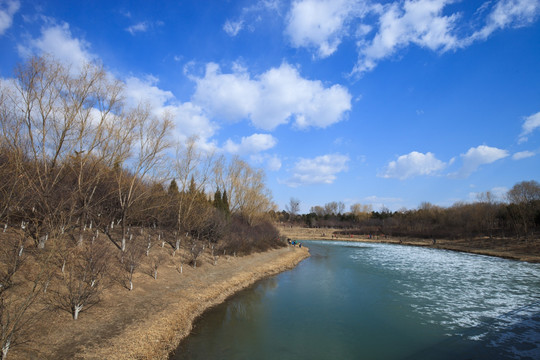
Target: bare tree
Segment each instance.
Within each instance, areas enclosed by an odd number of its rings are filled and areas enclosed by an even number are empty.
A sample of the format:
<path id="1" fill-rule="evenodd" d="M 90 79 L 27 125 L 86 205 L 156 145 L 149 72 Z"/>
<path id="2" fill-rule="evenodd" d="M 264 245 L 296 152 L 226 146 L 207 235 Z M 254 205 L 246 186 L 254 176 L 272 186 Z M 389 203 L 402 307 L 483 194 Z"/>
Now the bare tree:
<path id="1" fill-rule="evenodd" d="M 292 218 L 296 217 L 300 210 L 300 200 L 296 198 L 292 197 L 291 197 L 288 204 L 285 207 L 286 211 L 290 214 L 291 218 Z"/>
<path id="2" fill-rule="evenodd" d="M 133 290 L 133 277 L 136 271 L 139 267 L 141 263 L 145 250 L 145 246 L 135 237 L 131 237 L 130 241 L 126 243 L 126 247 L 124 251 L 122 251 L 119 257 L 121 267 L 123 271 L 123 278 L 125 287 L 129 290 Z"/>
<path id="3" fill-rule="evenodd" d="M 110 258 L 106 247 L 102 243 L 88 244 L 85 248 L 73 248 L 65 266 L 65 270 L 62 274 L 59 287 L 51 292 L 51 299 L 54 305 L 60 309 L 70 312 L 74 320 L 77 320 L 80 312 L 87 310 L 91 307 L 99 302 L 101 293 L 106 284 L 106 277 L 110 262 Z"/>
<path id="4" fill-rule="evenodd" d="M 257 221 L 265 218 L 271 210 L 275 210 L 276 206 L 272 201 L 271 193 L 266 187 L 264 180 L 266 179 L 262 169 L 254 169 L 245 162 L 237 157 L 232 159 L 224 172 L 223 167 L 216 167 L 216 180 L 218 187 L 225 190 L 229 197 L 229 203 L 231 212 L 240 214 L 247 220 L 249 224 L 255 224 Z"/>
<path id="5" fill-rule="evenodd" d="M 29 311 L 43 293 L 44 285 L 48 283 L 51 274 L 49 265 L 50 255 L 45 254 L 41 259 L 40 267 L 37 271 L 30 268 L 25 268 L 25 259 L 27 255 L 21 246 L 22 238 L 14 239 L 21 234 L 13 233 L 8 238 L 3 237 L 0 246 L 2 250 L 0 254 L 1 283 L 0 292 L 0 344 L 1 348 L 0 359 L 5 359 L 10 350 L 31 340 L 31 333 L 33 326 L 38 320 L 38 314 L 37 310 Z M 13 280 L 18 277 L 17 281 Z"/>
<path id="6" fill-rule="evenodd" d="M 522 226 L 525 237 L 527 238 L 531 228 L 535 221 L 534 216 L 535 212 L 540 209 L 540 185 L 537 181 L 531 180 L 533 181 L 524 181 L 516 184 L 507 192 L 507 198 L 511 204 L 511 213 L 516 220 L 516 223 Z M 515 214 L 512 214 L 512 209 L 514 209 Z"/>
<path id="7" fill-rule="evenodd" d="M 204 222 L 207 215 L 206 209 L 209 208 L 206 200 L 205 191 L 212 178 L 213 171 L 216 161 L 212 152 L 205 152 L 197 147 L 197 137 L 192 137 L 187 140 L 185 144 L 179 146 L 177 150 L 176 166 L 175 169 L 178 182 L 177 209 L 177 230 L 174 248 L 176 252 L 179 248 L 181 237 L 186 234 L 190 236 L 194 229 Z"/>

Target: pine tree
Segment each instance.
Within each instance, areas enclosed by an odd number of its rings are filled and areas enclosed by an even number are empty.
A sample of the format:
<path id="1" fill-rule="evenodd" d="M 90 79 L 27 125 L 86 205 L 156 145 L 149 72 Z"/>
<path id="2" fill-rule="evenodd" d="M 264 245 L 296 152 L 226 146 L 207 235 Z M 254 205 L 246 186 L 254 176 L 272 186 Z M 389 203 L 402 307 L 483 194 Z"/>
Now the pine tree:
<path id="1" fill-rule="evenodd" d="M 189 186 L 189 190 L 188 190 L 190 194 L 195 194 L 197 191 L 197 189 L 195 181 L 193 176 L 191 176 L 190 184 Z"/>
<path id="2" fill-rule="evenodd" d="M 221 192 L 219 188 L 215 192 L 213 204 L 216 209 L 221 210 L 223 209 L 223 204 Z"/>
<path id="3" fill-rule="evenodd" d="M 172 180 L 169 186 L 168 190 L 168 194 L 172 196 L 179 194 L 179 189 L 177 184 L 175 180 L 176 179 L 172 179 Z"/>
<path id="4" fill-rule="evenodd" d="M 230 213 L 229 205 L 228 200 L 227 193 L 225 189 L 224 191 L 221 199 L 222 209 L 226 215 L 229 215 Z"/>

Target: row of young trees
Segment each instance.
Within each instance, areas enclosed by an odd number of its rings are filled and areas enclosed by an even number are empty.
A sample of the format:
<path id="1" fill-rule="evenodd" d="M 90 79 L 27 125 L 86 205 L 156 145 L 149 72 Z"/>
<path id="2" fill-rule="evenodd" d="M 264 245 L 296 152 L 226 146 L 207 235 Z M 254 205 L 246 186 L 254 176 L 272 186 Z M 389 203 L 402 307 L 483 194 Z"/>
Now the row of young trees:
<path id="1" fill-rule="evenodd" d="M 230 160 L 198 148 L 196 137 L 176 146 L 171 138 L 172 120 L 167 113 L 158 114 L 145 103 L 130 108 L 125 100 L 123 83 L 109 74 L 98 64 L 87 64 L 80 69 L 70 68 L 48 57 L 33 57 L 16 68 L 14 78 L 0 80 L 0 341 L 3 360 L 11 348 L 29 339 L 26 332 L 36 311 L 36 299 L 41 298 L 49 308 L 68 310 L 76 320 L 80 313 L 98 302 L 101 290 L 119 280 L 127 289 L 133 289 L 133 276 L 146 254 L 156 276 L 165 252 L 171 258 L 197 266 L 197 260 L 204 251 L 211 252 L 215 264 L 218 253 L 239 254 L 280 246 L 277 230 L 268 222 L 267 213 L 274 207 L 261 170 L 254 169 L 237 157 Z"/>
<path id="2" fill-rule="evenodd" d="M 308 214 L 298 215 L 289 211 L 275 213 L 275 217 L 281 221 L 288 221 L 299 222 L 311 227 L 326 227 L 343 228 L 346 233 L 371 234 L 380 234 L 396 236 L 428 238 L 445 238 L 449 239 L 468 238 L 484 236 L 493 237 L 512 237 L 528 240 L 537 238 L 540 230 L 540 185 L 536 180 L 518 182 L 506 193 L 504 201 L 498 200 L 489 191 L 479 195 L 477 201 L 470 203 L 459 202 L 449 207 L 441 207 L 425 202 L 416 209 L 411 210 L 403 209 L 393 212 L 386 208 L 374 212 L 371 205 L 352 204 L 349 212 L 344 212 L 345 206 L 342 202 L 331 202 L 321 206 L 314 206 Z M 296 199 L 292 199 L 287 209 L 300 202 Z"/>

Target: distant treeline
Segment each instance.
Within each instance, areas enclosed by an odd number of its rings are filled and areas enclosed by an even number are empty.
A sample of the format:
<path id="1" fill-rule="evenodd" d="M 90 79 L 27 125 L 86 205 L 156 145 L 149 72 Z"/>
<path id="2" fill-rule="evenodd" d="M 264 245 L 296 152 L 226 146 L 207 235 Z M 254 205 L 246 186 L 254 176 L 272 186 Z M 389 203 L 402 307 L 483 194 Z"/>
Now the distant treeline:
<path id="1" fill-rule="evenodd" d="M 379 211 L 372 211 L 369 205 L 354 204 L 349 212 L 344 212 L 345 207 L 343 203 L 333 202 L 320 206 L 312 207 L 309 214 L 292 214 L 286 211 L 275 213 L 276 219 L 282 222 L 287 222 L 291 221 L 309 227 L 329 227 L 343 229 L 343 234 L 373 234 L 405 237 L 459 239 L 485 236 L 490 237 L 512 237 L 524 239 L 537 239 L 540 231 L 540 184 L 535 180 L 520 182 L 512 187 L 507 193 L 504 201 L 497 201 L 493 195 L 489 192 L 481 194 L 476 202 L 468 203 L 459 202 L 449 207 L 441 207 L 426 202 L 421 204 L 418 209 L 409 210 L 405 209 L 393 212 L 387 209 Z M 294 208 L 298 200 L 291 199 L 291 204 L 288 208 Z"/>

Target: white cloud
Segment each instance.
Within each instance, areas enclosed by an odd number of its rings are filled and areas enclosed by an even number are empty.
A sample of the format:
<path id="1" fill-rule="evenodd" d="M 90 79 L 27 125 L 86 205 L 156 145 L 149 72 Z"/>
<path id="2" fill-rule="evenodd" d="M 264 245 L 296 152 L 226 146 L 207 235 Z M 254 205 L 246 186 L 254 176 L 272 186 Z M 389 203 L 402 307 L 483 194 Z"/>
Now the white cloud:
<path id="1" fill-rule="evenodd" d="M 242 20 L 238 21 L 234 22 L 236 21 L 227 20 L 223 26 L 223 30 L 229 35 L 234 37 L 235 36 L 242 30 L 244 23 Z"/>
<path id="2" fill-rule="evenodd" d="M 513 160 L 519 160 L 535 156 L 537 154 L 531 151 L 522 151 L 514 154 L 512 157 Z"/>
<path id="3" fill-rule="evenodd" d="M 148 22 L 144 21 L 128 27 L 126 30 L 127 31 L 132 35 L 134 35 L 139 32 L 145 32 L 148 30 L 149 26 Z"/>
<path id="4" fill-rule="evenodd" d="M 278 68 L 273 68 L 253 79 L 245 69 L 236 67 L 232 73 L 226 74 L 221 73 L 218 65 L 211 63 L 206 66 L 206 72 L 203 78 L 192 77 L 197 84 L 193 101 L 208 110 L 211 116 L 234 121 L 249 119 L 254 126 L 266 130 L 271 130 L 282 124 L 288 123 L 290 119 L 294 119 L 294 124 L 299 128 L 317 127 L 324 128 L 342 120 L 346 112 L 351 109 L 351 96 L 345 87 L 338 85 L 324 87 L 321 81 L 308 80 L 301 77 L 297 69 L 285 62 Z"/>
<path id="5" fill-rule="evenodd" d="M 73 71 L 77 72 L 81 69 L 83 65 L 97 58 L 95 55 L 91 54 L 89 50 L 90 46 L 86 41 L 72 37 L 69 24 L 65 23 L 61 25 L 53 25 L 48 27 L 42 28 L 40 37 L 35 39 L 30 39 L 27 45 L 19 45 L 18 49 L 21 56 L 25 57 L 34 53 L 43 54 L 49 54 L 66 65 L 71 66 Z"/>
<path id="6" fill-rule="evenodd" d="M 258 153 L 250 155 L 250 160 L 254 163 L 258 165 L 261 165 L 266 164 L 266 168 L 270 171 L 277 171 L 281 169 L 282 163 L 280 158 L 276 155 L 271 155 L 263 153 Z"/>
<path id="7" fill-rule="evenodd" d="M 177 100 L 172 92 L 161 89 L 158 85 L 159 79 L 150 75 L 141 78 L 131 76 L 125 79 L 124 95 L 127 105 L 134 107 L 141 103 L 147 104 L 155 116 L 171 116 L 175 125 L 174 136 L 177 140 L 183 140 L 191 136 L 198 136 L 198 143 L 201 149 L 213 150 L 217 147 L 210 139 L 219 128 L 217 124 L 211 121 L 201 107 L 190 102 L 181 103 Z M 60 25 L 55 25 L 42 28 L 40 37 L 36 39 L 30 39 L 27 45 L 19 47 L 20 53 L 25 56 L 35 53 L 42 54 L 47 53 L 67 65 L 71 66 L 73 72 L 77 72 L 86 63 L 97 59 L 97 57 L 89 52 L 90 45 L 84 41 L 73 37 L 67 23 Z"/>
<path id="8" fill-rule="evenodd" d="M 500 0 L 495 5 L 490 13 L 488 14 L 485 26 L 471 35 L 470 38 L 466 40 L 469 43 L 475 40 L 488 38 L 494 31 L 508 27 L 518 27 L 527 25 L 531 23 L 537 18 L 540 13 L 540 1 L 536 0 Z"/>
<path id="9" fill-rule="evenodd" d="M 469 19 L 460 12 L 453 11 L 451 6 L 459 1 L 453 0 L 409 0 L 378 2 L 366 0 L 294 0 L 287 14 L 285 34 L 293 47 L 313 49 L 316 55 L 321 58 L 327 57 L 336 52 L 340 44 L 348 36 L 356 40 L 358 51 L 358 60 L 352 72 L 360 74 L 373 70 L 380 61 L 411 45 L 417 46 L 441 53 L 466 47 L 479 40 L 485 40 L 496 30 L 511 27 L 525 26 L 535 21 L 540 13 L 540 0 L 508 0 L 486 1 L 477 10 L 468 24 L 465 19 Z M 367 24 L 374 16 L 378 20 L 376 24 Z M 373 36 L 374 25 L 376 30 Z"/>
<path id="10" fill-rule="evenodd" d="M 198 136 L 198 143 L 201 149 L 215 149 L 215 144 L 211 143 L 209 139 L 213 136 L 219 127 L 209 119 L 201 107 L 190 102 L 181 103 L 177 101 L 173 93 L 162 89 L 158 87 L 158 78 L 149 75 L 142 79 L 135 77 L 128 77 L 125 82 L 125 88 L 126 102 L 131 106 L 136 106 L 140 103 L 147 104 L 155 115 L 159 116 L 170 115 L 175 123 L 175 138 L 178 140 L 184 140 L 191 136 Z"/>
<path id="11" fill-rule="evenodd" d="M 163 90 L 157 86 L 158 80 L 157 78 L 149 75 L 142 79 L 132 76 L 125 79 L 125 89 L 126 99 L 130 104 L 132 106 L 136 106 L 140 103 L 147 103 L 152 108 L 157 109 L 162 107 L 170 100 L 174 99 L 172 92 Z"/>
<path id="12" fill-rule="evenodd" d="M 373 70 L 379 61 L 394 54 L 398 50 L 412 44 L 443 52 L 455 48 L 460 44 L 453 32 L 459 14 L 443 15 L 443 8 L 454 0 L 409 0 L 402 3 L 395 2 L 385 6 L 379 20 L 379 28 L 377 33 L 369 43 L 364 40 L 359 40 L 359 61 L 352 72 L 362 73 Z"/>
<path id="13" fill-rule="evenodd" d="M 366 1 L 350 0 L 304 0 L 293 2 L 289 13 L 287 17 L 287 26 L 285 32 L 289 37 L 291 42 L 294 47 L 298 47 L 317 48 L 318 56 L 323 58 L 333 54 L 337 49 L 347 31 L 347 23 L 353 16 L 360 17 L 367 13 L 368 7 Z M 368 33 L 370 29 L 365 26 L 359 26 L 358 31 L 362 34 Z"/>
<path id="14" fill-rule="evenodd" d="M 264 12 L 279 12 L 280 6 L 280 0 L 260 0 L 252 5 L 242 8 L 241 12 L 237 20 L 233 20 L 227 19 L 223 27 L 223 29 L 228 35 L 233 37 L 246 28 L 252 31 L 254 30 L 254 23 L 260 21 Z"/>
<path id="15" fill-rule="evenodd" d="M 461 156 L 463 163 L 462 167 L 457 173 L 451 174 L 460 177 L 467 177 L 475 171 L 482 165 L 492 163 L 496 161 L 504 158 L 508 156 L 509 154 L 507 150 L 499 149 L 494 147 L 490 147 L 485 145 L 482 145 L 475 148 L 470 148 L 465 154 L 461 154 Z"/>
<path id="16" fill-rule="evenodd" d="M 20 2 L 13 0 L 9 0 L 4 2 L 0 2 L 0 36 L 4 34 L 7 29 L 11 27 L 13 21 L 13 17 L 15 13 L 19 10 L 20 6 Z"/>
<path id="17" fill-rule="evenodd" d="M 381 176 L 385 178 L 397 178 L 403 180 L 412 177 L 426 175 L 436 175 L 448 165 L 442 161 L 437 159 L 433 153 L 429 152 L 425 154 L 414 151 L 405 155 L 399 156 L 397 160 L 390 162 Z"/>
<path id="18" fill-rule="evenodd" d="M 522 126 L 522 132 L 520 135 L 518 142 L 522 143 L 528 140 L 528 135 L 529 135 L 538 128 L 540 128 L 540 112 L 537 113 L 529 116 L 525 118 L 525 120 Z"/>
<path id="19" fill-rule="evenodd" d="M 329 154 L 310 159 L 301 159 L 294 165 L 292 177 L 285 181 L 286 184 L 291 187 L 297 187 L 302 185 L 317 184 L 330 184 L 334 182 L 337 174 L 346 170 L 349 157 L 345 155 L 335 154 Z"/>
<path id="20" fill-rule="evenodd" d="M 129 33 L 134 36 L 138 33 L 141 33 L 146 32 L 158 26 L 162 26 L 164 23 L 161 21 L 141 21 L 136 24 L 132 25 L 125 29 Z"/>
<path id="21" fill-rule="evenodd" d="M 281 159 L 277 156 L 273 155 L 275 156 L 270 157 L 267 162 L 267 166 L 270 171 L 277 171 L 281 168 L 282 164 Z"/>
<path id="22" fill-rule="evenodd" d="M 230 139 L 227 140 L 224 146 L 224 150 L 230 153 L 235 154 L 242 155 L 258 153 L 269 149 L 273 147 L 277 144 L 277 140 L 273 136 L 269 134 L 254 134 L 247 137 L 242 137 L 240 143 L 236 143 Z"/>

